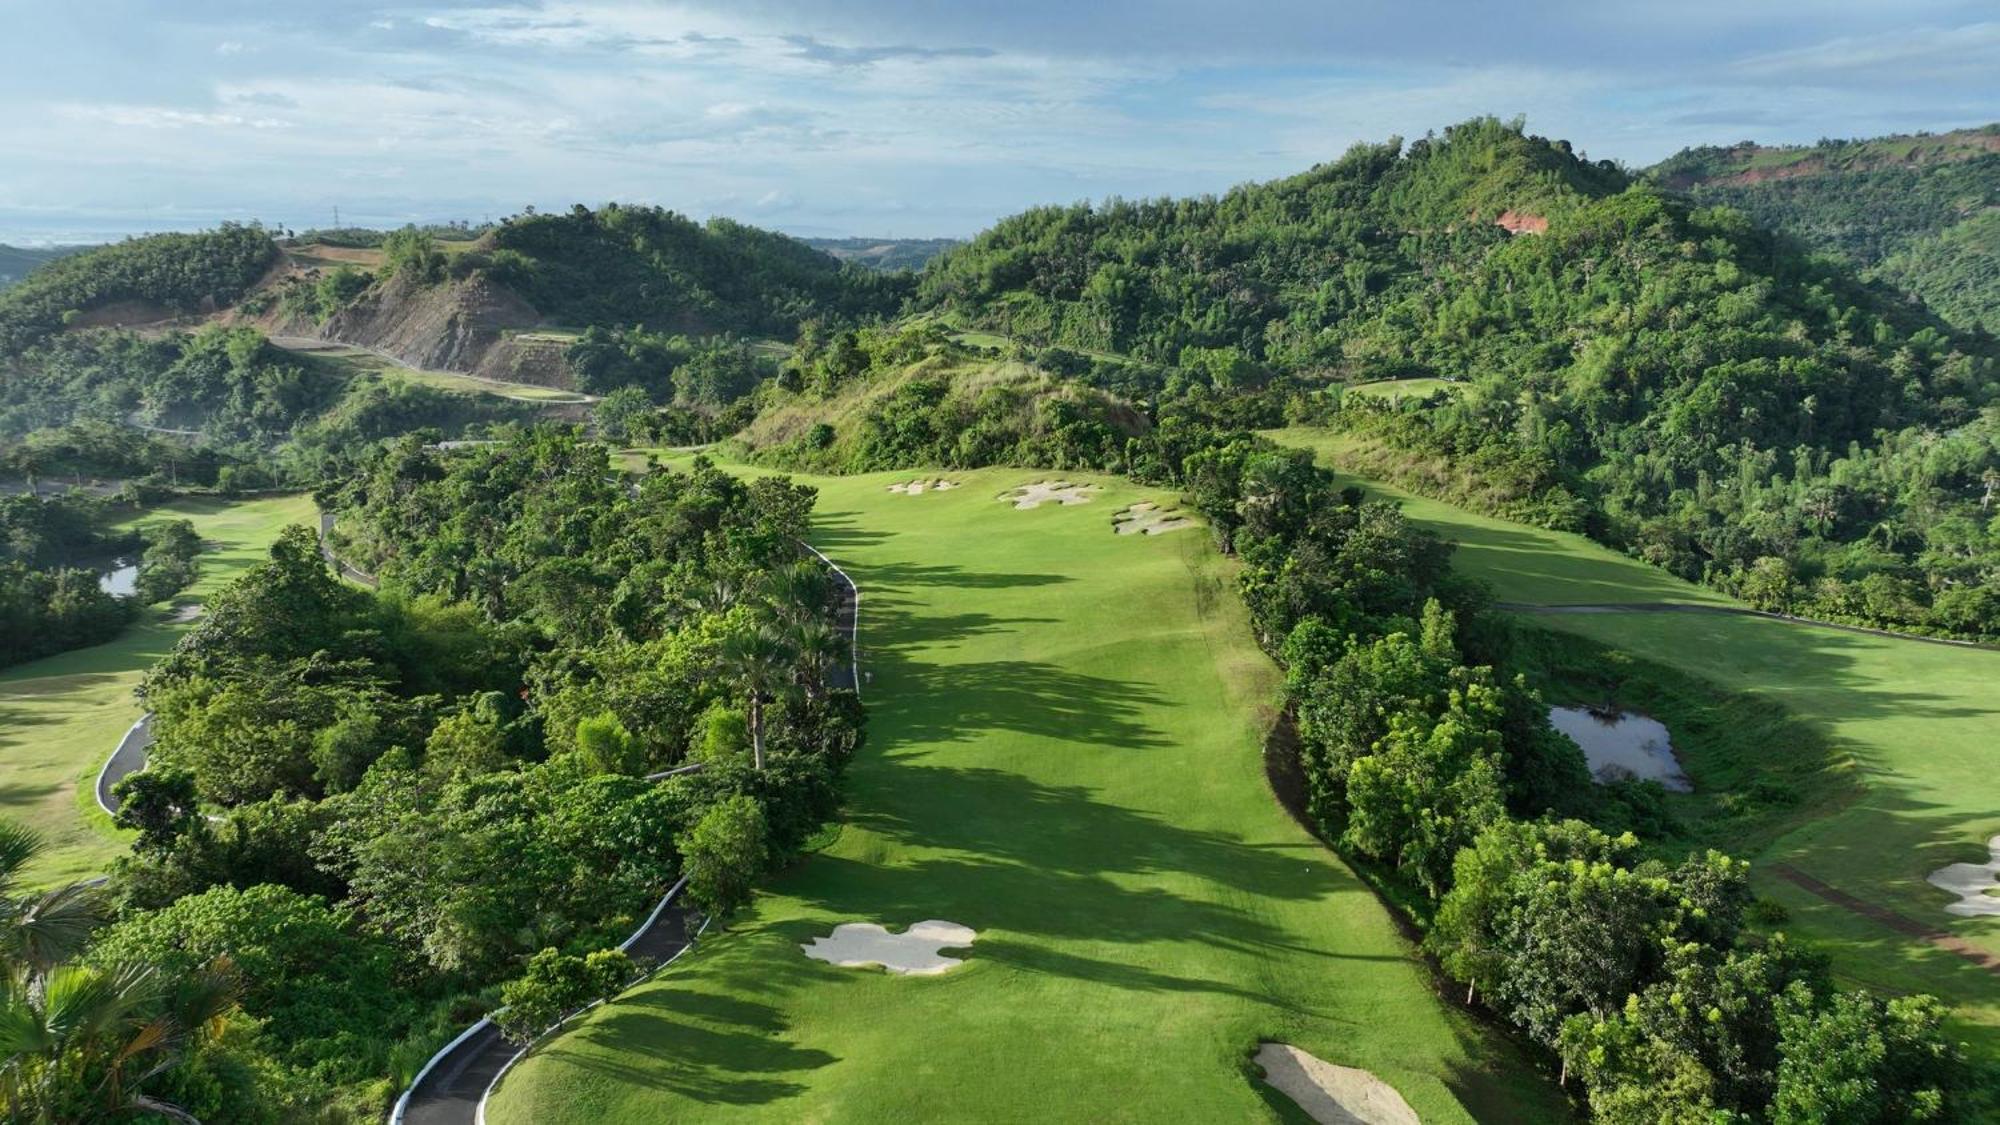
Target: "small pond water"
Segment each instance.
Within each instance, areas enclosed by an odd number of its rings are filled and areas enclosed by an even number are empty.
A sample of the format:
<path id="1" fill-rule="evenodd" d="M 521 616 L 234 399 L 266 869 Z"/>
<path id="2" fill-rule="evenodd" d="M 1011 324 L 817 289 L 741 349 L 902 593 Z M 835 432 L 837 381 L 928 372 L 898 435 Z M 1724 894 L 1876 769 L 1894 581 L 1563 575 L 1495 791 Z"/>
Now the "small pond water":
<path id="1" fill-rule="evenodd" d="M 1658 781 L 1667 791 L 1691 792 L 1693 787 L 1673 752 L 1667 728 L 1656 720 L 1636 712 L 1609 713 L 1582 707 L 1554 707 L 1549 710 L 1552 725 L 1580 745 L 1593 773 L 1601 783 L 1633 777 Z"/>
<path id="2" fill-rule="evenodd" d="M 118 597 L 127 597 L 136 594 L 139 569 L 137 561 L 121 558 L 99 568 L 100 588 L 105 592 Z"/>

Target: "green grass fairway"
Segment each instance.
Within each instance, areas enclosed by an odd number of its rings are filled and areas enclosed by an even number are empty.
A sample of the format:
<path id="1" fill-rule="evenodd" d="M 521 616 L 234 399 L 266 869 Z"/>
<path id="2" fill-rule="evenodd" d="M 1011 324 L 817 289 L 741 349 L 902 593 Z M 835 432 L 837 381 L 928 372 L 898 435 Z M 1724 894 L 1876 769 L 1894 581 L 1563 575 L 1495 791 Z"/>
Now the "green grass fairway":
<path id="1" fill-rule="evenodd" d="M 1924 881 L 1929 872 L 1954 861 L 1984 861 L 1987 840 L 2000 832 L 2000 786 L 1994 779 L 2000 741 L 2000 652 L 1957 648 L 1746 617 L 1616 613 L 1538 617 L 1537 622 L 1590 637 L 1735 688 L 1772 697 L 1808 720 L 1823 724 L 1860 767 L 1862 784 L 1859 798 L 1837 814 L 1801 822 L 1752 860 L 1757 890 L 1785 904 L 1793 918 L 1786 928 L 1827 943 L 1844 975 L 1887 990 L 1935 992 L 1957 1006 L 1983 1054 L 2000 1059 L 2000 974 L 1829 903 L 1773 874 L 1772 864 L 1785 863 L 1870 904 L 1885 907 L 2000 955 L 2000 918 L 1963 919 L 1943 912 L 1953 898 Z"/>
<path id="2" fill-rule="evenodd" d="M 849 817 L 837 840 L 776 879 L 748 910 L 677 965 L 539 1049 L 504 1081 L 488 1109 L 492 1122 L 823 1121 L 1279 1121 L 1247 1061 L 1261 1038 L 1289 1041 L 1334 1062 L 1371 1069 L 1398 1088 L 1427 1122 L 1564 1120 L 1567 1107 L 1512 1045 L 1446 1007 L 1386 912 L 1345 866 L 1282 813 L 1262 776 L 1259 746 L 1276 684 L 1273 666 L 1253 647 L 1229 569 L 1199 529 L 1155 537 L 1112 535 L 1111 514 L 1130 501 L 1173 497 L 1100 477 L 1105 490 L 1092 504 L 1016 511 L 995 501 L 1001 490 L 1052 475 L 1025 469 L 951 473 L 963 488 L 913 497 L 885 491 L 914 472 L 822 479 L 816 541 L 858 581 L 871 736 L 848 777 Z M 803 957 L 799 945 L 843 922 L 876 921 L 898 929 L 934 917 L 978 929 L 966 966 L 929 979 L 834 967 Z"/>
<path id="3" fill-rule="evenodd" d="M 1926 942 L 1840 908 L 1774 875 L 1773 864 L 1784 863 L 1868 903 L 1888 908 L 2000 955 L 2000 918 L 1966 919 L 1943 912 L 1951 897 L 1927 885 L 1924 877 L 1945 863 L 1986 859 L 1985 841 L 2000 831 L 2000 756 L 2000 652 L 1937 645 L 1750 617 L 1649 613 L 1534 615 L 1536 625 L 1570 631 L 1742 691 L 1777 700 L 1805 720 L 1820 724 L 1861 770 L 1861 797 L 1841 812 L 1797 824 L 1752 858 L 1758 891 L 1782 902 L 1793 914 L 1788 929 L 1828 944 L 1843 975 L 1893 991 L 1933 991 L 1957 1006 L 1968 1033 L 1988 1057 L 2000 1059 L 2000 976 Z M 1495 584 L 1500 599 L 1533 604 L 1663 602 L 1736 603 L 1585 539 L 1485 517 L 1364 480 L 1370 492 L 1403 501 L 1409 514 L 1460 544 L 1454 564 Z M 1300 428 L 1271 434 L 1279 441 L 1337 454 L 1338 435 Z"/>
<path id="4" fill-rule="evenodd" d="M 1452 562 L 1461 572 L 1490 581 L 1499 600 L 1531 604 L 1671 602 L 1734 605 L 1735 601 L 1575 534 L 1552 531 L 1473 513 L 1378 482 L 1343 473 L 1344 481 L 1360 485 L 1372 496 L 1399 502 L 1408 515 L 1459 545 Z M 1323 464 L 1338 468 L 1341 435 L 1312 427 L 1270 431 L 1267 435 L 1280 443 L 1314 450 Z"/>
<path id="5" fill-rule="evenodd" d="M 119 638 L 102 645 L 65 653 L 0 672 L 0 762 L 4 762 L 4 784 L 0 784 L 0 813 L 28 824 L 45 836 L 50 847 L 27 872 L 28 883 L 40 885 L 93 876 L 128 845 L 95 803 L 93 788 L 98 770 L 141 709 L 133 694 L 142 672 L 164 654 L 188 626 L 167 620 L 175 607 L 201 602 L 265 555 L 265 549 L 285 525 L 316 523 L 316 510 L 309 495 L 298 495 L 238 501 L 191 497 L 150 510 L 133 522 L 190 518 L 205 541 L 198 582 L 169 606 L 148 608 Z"/>

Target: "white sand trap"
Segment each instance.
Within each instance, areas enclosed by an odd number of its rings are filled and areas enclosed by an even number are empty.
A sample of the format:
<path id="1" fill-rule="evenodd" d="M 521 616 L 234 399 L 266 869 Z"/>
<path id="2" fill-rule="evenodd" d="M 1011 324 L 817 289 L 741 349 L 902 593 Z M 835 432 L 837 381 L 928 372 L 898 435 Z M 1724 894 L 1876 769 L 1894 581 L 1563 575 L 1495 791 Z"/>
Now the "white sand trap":
<path id="1" fill-rule="evenodd" d="M 937 975 L 964 964 L 962 959 L 942 955 L 941 949 L 970 947 L 976 939 L 976 930 L 948 921 L 932 919 L 913 924 L 904 934 L 890 934 L 883 926 L 872 923 L 849 923 L 836 926 L 830 935 L 800 946 L 807 956 L 847 968 L 879 965 L 890 972 L 905 975 Z"/>
<path id="2" fill-rule="evenodd" d="M 1270 1085 L 1287 1095 L 1320 1125 L 1419 1125 L 1419 1118 L 1400 1094 L 1393 1088 L 1366 1070 L 1330 1064 L 1297 1048 L 1281 1043 L 1262 1043 L 1255 1057 Z"/>
<path id="3" fill-rule="evenodd" d="M 176 608 L 167 618 L 168 622 L 180 624 L 193 622 L 203 614 L 203 607 L 199 604 L 191 604 Z"/>
<path id="4" fill-rule="evenodd" d="M 920 480 L 888 485 L 887 492 L 918 496 L 926 491 L 947 491 L 959 487 L 959 482 L 942 479 Z"/>
<path id="5" fill-rule="evenodd" d="M 1065 506 L 1087 503 L 1093 499 L 1091 494 L 1098 491 L 1098 486 L 1073 484 L 1062 480 L 1037 482 L 1012 489 L 1000 496 L 1001 501 L 1012 503 L 1016 509 L 1023 510 L 1038 508 L 1042 503 L 1055 502 Z"/>
<path id="6" fill-rule="evenodd" d="M 2000 888 L 2000 836 L 1995 836 L 1988 843 L 1992 861 L 1984 864 L 1956 863 L 1940 868 L 1929 875 L 1928 882 L 1949 893 L 1959 896 L 1959 900 L 1943 908 L 1950 913 L 1964 917 L 2000 916 L 2000 899 L 1989 892 Z"/>
<path id="7" fill-rule="evenodd" d="M 1139 502 L 1113 515 L 1114 532 L 1119 535 L 1142 534 L 1151 535 L 1162 534 L 1195 526 L 1195 521 L 1184 516 L 1177 510 L 1161 511 L 1158 505 L 1152 502 Z"/>

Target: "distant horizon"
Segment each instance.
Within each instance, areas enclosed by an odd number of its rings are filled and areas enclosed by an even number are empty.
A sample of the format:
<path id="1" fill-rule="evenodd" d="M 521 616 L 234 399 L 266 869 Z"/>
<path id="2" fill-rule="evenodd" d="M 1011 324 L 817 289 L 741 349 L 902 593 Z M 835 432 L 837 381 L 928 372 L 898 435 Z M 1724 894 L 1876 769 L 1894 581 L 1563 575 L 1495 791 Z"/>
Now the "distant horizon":
<path id="1" fill-rule="evenodd" d="M 300 0 L 276 7 L 239 0 L 95 0 L 91 4 L 10 6 L 8 64 L 0 78 L 0 238 L 43 241 L 195 227 L 255 215 L 290 226 L 327 226 L 334 205 L 359 222 L 493 215 L 617 199 L 816 237 L 965 237 L 1032 204 L 1207 194 L 1300 171 L 1362 142 L 1416 136 L 1475 116 L 1524 117 L 1534 133 L 1568 139 L 1587 154 L 1645 167 L 1684 147 L 1752 139 L 1771 145 L 1947 129 L 2000 119 L 2000 23 L 1987 0 L 1641 4 L 1554 0 L 1512 11 L 1462 0 L 1265 0 L 1241 6 L 1202 0 L 1022 1 L 936 5 L 907 0 L 675 0 Z"/>
<path id="2" fill-rule="evenodd" d="M 94 246 L 152 234 L 182 233 L 211 229 L 225 222 L 259 222 L 269 229 L 303 231 L 336 227 L 331 207 L 319 218 L 272 218 L 257 215 L 213 213 L 170 216 L 136 214 L 94 214 L 65 223 L 30 218 L 26 213 L 0 209 L 0 245 L 37 249 L 71 246 Z M 873 230 L 844 230 L 821 225 L 753 224 L 800 239 L 873 239 L 906 241 L 969 240 L 1002 218 L 1033 206 L 1066 204 L 1077 200 L 1026 200 L 1013 210 L 991 216 L 975 228 L 961 232 L 928 234 Z M 339 212 L 340 228 L 392 230 L 408 225 L 486 224 L 521 212 L 522 207 L 498 215 L 423 215 L 406 212 Z M 1896 134 L 1837 136 L 1829 134 L 1802 141 L 1777 141 L 1748 137 L 1683 145 L 1659 158 L 1701 146 L 1728 147 L 1747 142 L 1770 148 L 1809 147 L 1826 140 L 1868 140 L 1880 136 L 1938 135 L 2000 124 L 2000 120 L 1977 120 L 1965 123 L 1912 128 Z M 740 215 L 724 211 L 701 213 L 660 200 L 615 200 L 624 204 L 662 207 L 688 214 L 698 220 L 728 218 L 751 222 Z M 544 213 L 565 210 L 582 200 L 536 207 Z M 1527 131 L 1574 143 L 1579 139 L 1542 132 L 1528 122 Z M 1621 162 L 1634 171 L 1649 167 L 1658 160 L 1642 164 Z M 1255 181 L 1243 180 L 1218 188 L 1217 192 Z M 1314 164 L 1337 159 L 1340 153 L 1331 153 Z M 1309 164 L 1274 177 L 1307 171 Z M 613 200 L 583 204 L 595 208 Z M 1149 199 L 1160 193 L 1133 196 Z M 1082 200 L 1096 204 L 1103 199 Z"/>

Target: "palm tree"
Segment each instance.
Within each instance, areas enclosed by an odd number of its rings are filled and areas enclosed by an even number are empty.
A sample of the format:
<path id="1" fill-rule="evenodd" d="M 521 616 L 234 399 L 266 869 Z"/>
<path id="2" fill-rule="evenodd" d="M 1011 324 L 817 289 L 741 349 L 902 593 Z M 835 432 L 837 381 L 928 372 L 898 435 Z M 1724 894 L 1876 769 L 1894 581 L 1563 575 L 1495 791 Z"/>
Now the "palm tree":
<path id="1" fill-rule="evenodd" d="M 840 658 L 843 647 L 840 635 L 820 616 L 788 624 L 783 631 L 783 642 L 797 654 L 800 663 L 799 674 L 809 698 L 816 698 L 825 690 L 828 666 Z"/>
<path id="2" fill-rule="evenodd" d="M 0 964 L 11 978 L 42 973 L 79 952 L 93 929 L 106 917 L 101 896 L 93 885 L 73 883 L 44 892 L 22 895 L 18 893 L 22 870 L 41 852 L 45 844 L 38 833 L 14 821 L 0 821 Z"/>
<path id="3" fill-rule="evenodd" d="M 766 629 L 746 629 L 733 634 L 723 643 L 720 658 L 723 669 L 736 680 L 746 696 L 748 724 L 750 731 L 755 769 L 764 769 L 764 742 L 763 709 L 765 703 L 789 686 L 789 672 L 794 655 L 773 631 Z"/>
<path id="4" fill-rule="evenodd" d="M 40 893 L 19 894 L 20 874 L 44 846 L 38 834 L 16 823 L 0 821 L 0 1102 L 8 1121 L 48 1122 L 121 1117 L 135 1110 L 191 1122 L 190 1114 L 143 1094 L 142 1085 L 180 1062 L 184 1049 L 213 1039 L 236 1004 L 235 974 L 226 962 L 165 980 L 147 966 L 93 966 L 69 963 L 106 915 L 96 887 L 75 883 Z"/>
<path id="5" fill-rule="evenodd" d="M 826 573 L 814 562 L 803 560 L 790 566 L 767 572 L 758 583 L 758 591 L 770 615 L 779 622 L 791 625 L 822 616 L 827 602 L 828 585 Z"/>

